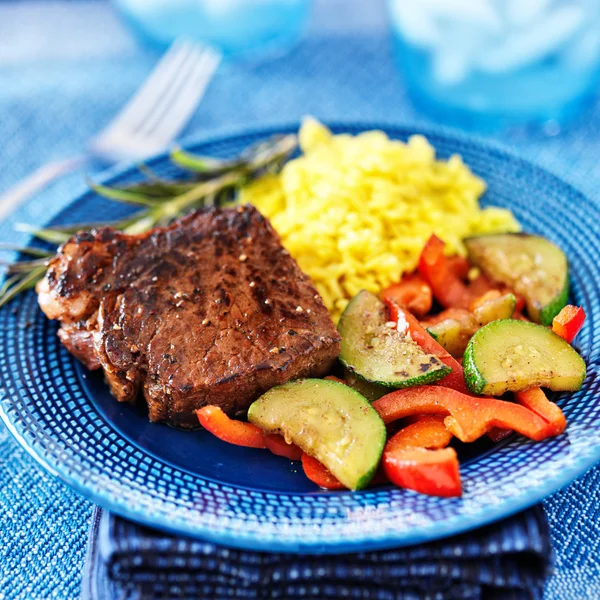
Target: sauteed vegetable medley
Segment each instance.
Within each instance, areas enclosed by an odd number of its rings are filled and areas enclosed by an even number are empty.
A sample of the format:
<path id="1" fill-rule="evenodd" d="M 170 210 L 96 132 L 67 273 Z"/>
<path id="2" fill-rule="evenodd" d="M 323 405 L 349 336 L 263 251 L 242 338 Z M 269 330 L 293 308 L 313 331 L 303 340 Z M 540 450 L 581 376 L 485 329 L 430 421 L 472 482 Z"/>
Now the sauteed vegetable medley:
<path id="1" fill-rule="evenodd" d="M 349 303 L 337 324 L 342 340 L 337 371 L 324 379 L 300 379 L 272 388 L 250 406 L 247 422 L 232 420 L 218 408 L 210 405 L 196 411 L 202 426 L 228 443 L 266 449 L 292 460 L 300 459 L 306 476 L 321 488 L 356 490 L 387 482 L 422 493 L 441 496 L 459 496 L 462 492 L 459 463 L 452 439 L 469 444 L 485 435 L 495 442 L 514 432 L 537 441 L 561 434 L 566 428 L 565 416 L 545 391 L 577 391 L 586 376 L 586 364 L 571 344 L 585 322 L 584 308 L 567 305 L 569 286 L 567 258 L 559 248 L 542 237 L 525 234 L 490 234 L 464 239 L 469 257 L 445 256 L 443 242 L 433 234 L 422 250 L 417 270 L 376 295 L 362 290 Z"/>

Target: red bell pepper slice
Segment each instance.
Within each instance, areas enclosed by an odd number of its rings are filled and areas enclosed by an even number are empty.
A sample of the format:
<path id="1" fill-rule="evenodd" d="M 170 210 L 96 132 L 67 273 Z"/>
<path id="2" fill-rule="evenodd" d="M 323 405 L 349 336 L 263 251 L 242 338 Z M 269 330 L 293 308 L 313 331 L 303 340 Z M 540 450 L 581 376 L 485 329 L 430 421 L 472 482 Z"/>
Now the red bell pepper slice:
<path id="1" fill-rule="evenodd" d="M 432 309 L 432 292 L 430 287 L 419 274 L 413 274 L 404 277 L 400 282 L 390 286 L 382 292 L 381 297 L 385 302 L 392 302 L 404 306 L 412 313 L 420 317 L 424 316 Z"/>
<path id="2" fill-rule="evenodd" d="M 384 470 L 389 480 L 400 487 L 435 496 L 452 497 L 461 496 L 462 490 L 458 459 L 454 449 L 446 448 L 453 435 L 444 426 L 443 417 L 435 416 L 426 416 L 398 432 L 386 444 L 383 455 Z"/>
<path id="3" fill-rule="evenodd" d="M 344 485 L 338 481 L 322 463 L 309 455 L 304 453 L 301 457 L 303 469 L 307 478 L 320 487 L 326 489 L 334 490 L 341 489 L 346 489 Z M 380 465 L 368 486 L 378 485 L 389 482 L 383 469 Z"/>
<path id="4" fill-rule="evenodd" d="M 485 274 L 481 273 L 474 280 L 470 282 L 469 287 L 469 291 L 471 298 L 476 298 L 481 296 L 487 292 L 498 288 Z"/>
<path id="5" fill-rule="evenodd" d="M 566 428 L 566 419 L 560 407 L 548 399 L 543 390 L 539 387 L 533 387 L 529 389 L 521 392 L 516 392 L 514 395 L 516 401 L 541 417 L 550 424 L 552 435 L 560 435 Z"/>
<path id="6" fill-rule="evenodd" d="M 422 327 L 427 328 L 449 319 L 453 319 L 459 321 L 462 325 L 462 323 L 469 326 L 474 317 L 470 310 L 459 308 L 448 308 L 435 315 L 428 316 L 427 319 L 421 322 Z"/>
<path id="7" fill-rule="evenodd" d="M 264 436 L 264 443 L 267 449 L 268 449 L 274 454 L 296 461 L 301 459 L 303 452 L 299 447 L 292 443 L 288 444 L 283 436 L 274 434 Z"/>
<path id="8" fill-rule="evenodd" d="M 433 233 L 423 248 L 419 261 L 418 270 L 424 279 L 431 287 L 433 295 L 440 304 L 447 308 L 451 307 L 468 308 L 470 301 L 470 297 L 467 286 L 450 267 L 444 253 L 445 243 Z"/>
<path id="9" fill-rule="evenodd" d="M 570 344 L 571 343 L 583 326 L 586 316 L 584 309 L 582 307 L 578 307 L 571 305 L 566 305 L 553 320 L 552 326 L 552 330 Z"/>
<path id="10" fill-rule="evenodd" d="M 462 280 L 466 280 L 471 269 L 471 265 L 467 258 L 457 255 L 446 257 L 446 261 L 450 270 L 455 274 L 455 276 Z"/>
<path id="11" fill-rule="evenodd" d="M 439 386 L 417 386 L 390 393 L 371 404 L 386 423 L 414 414 L 429 414 L 448 415 L 444 422 L 446 427 L 463 442 L 472 442 L 486 433 L 493 427 L 497 427 L 514 430 L 529 438 L 538 441 L 554 435 L 552 427 L 541 417 L 524 407 L 514 403 L 486 397 L 477 397 L 464 394 L 452 389 Z"/>
<path id="12" fill-rule="evenodd" d="M 389 311 L 390 320 L 396 322 L 398 331 L 403 332 L 408 332 L 413 340 L 427 353 L 435 355 L 446 365 L 452 369 L 451 373 L 438 382 L 438 385 L 455 389 L 468 395 L 469 391 L 465 383 L 463 369 L 456 359 L 449 354 L 421 325 L 417 319 L 407 310 L 399 306 L 393 302 L 386 301 Z"/>
<path id="13" fill-rule="evenodd" d="M 305 453 L 303 453 L 301 459 L 304 472 L 307 477 L 315 484 L 322 488 L 332 490 L 341 489 L 345 489 L 345 486 L 336 479 L 323 464 L 316 459 Z"/>
<path id="14" fill-rule="evenodd" d="M 444 416 L 438 415 L 422 415 L 406 426 L 389 439 L 386 445 L 388 449 L 411 447 L 421 447 L 431 449 L 438 449 L 445 448 L 450 442 L 453 436 L 451 432 L 444 426 Z"/>
<path id="15" fill-rule="evenodd" d="M 260 448 L 266 448 L 263 433 L 261 429 L 252 424 L 231 419 L 224 413 L 220 407 L 209 405 L 195 411 L 201 425 L 207 430 L 220 439 L 231 444 L 245 447 Z"/>
<path id="16" fill-rule="evenodd" d="M 454 448 L 448 448 L 437 450 L 428 450 L 424 448 L 408 448 L 397 451 L 385 453 L 384 466 L 387 477 L 395 484 L 401 487 L 429 495 L 447 497 L 460 497 L 462 492 L 458 460 Z"/>

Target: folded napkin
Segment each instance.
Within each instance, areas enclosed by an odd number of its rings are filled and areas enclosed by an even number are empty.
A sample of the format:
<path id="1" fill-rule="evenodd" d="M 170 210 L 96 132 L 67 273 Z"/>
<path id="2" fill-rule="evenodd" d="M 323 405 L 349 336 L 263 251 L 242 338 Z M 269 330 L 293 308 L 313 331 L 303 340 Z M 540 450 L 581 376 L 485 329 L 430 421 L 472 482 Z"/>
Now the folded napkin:
<path id="1" fill-rule="evenodd" d="M 313 556 L 236 550 L 197 540 L 165 534 L 130 522 L 96 507 L 92 520 L 82 586 L 82 600 L 130 600 L 159 598 L 285 600 L 324 600 L 336 598 L 352 598 L 384 600 L 541 600 L 544 580 L 549 571 L 552 553 L 546 518 L 541 507 L 535 507 L 506 521 L 448 539 L 408 548 L 351 554 Z"/>

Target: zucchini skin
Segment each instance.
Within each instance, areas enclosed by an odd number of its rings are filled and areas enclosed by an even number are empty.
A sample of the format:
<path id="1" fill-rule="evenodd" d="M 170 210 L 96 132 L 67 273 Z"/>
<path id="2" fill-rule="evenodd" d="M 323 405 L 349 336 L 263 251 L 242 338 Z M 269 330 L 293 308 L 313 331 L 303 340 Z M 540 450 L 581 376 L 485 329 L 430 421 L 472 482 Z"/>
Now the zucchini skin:
<path id="1" fill-rule="evenodd" d="M 476 365 L 474 358 L 474 345 L 469 342 L 463 356 L 463 365 L 465 382 L 470 391 L 479 395 L 483 394 L 483 389 L 485 388 L 486 382 Z"/>
<path id="2" fill-rule="evenodd" d="M 385 387 L 391 390 L 430 384 L 434 383 L 449 375 L 452 370 L 451 368 L 445 365 L 436 371 L 431 371 L 422 375 L 399 382 L 388 382 L 369 379 L 363 376 L 348 363 L 341 358 L 338 358 L 344 367 L 356 377 L 365 382 Z"/>
<path id="3" fill-rule="evenodd" d="M 553 301 L 539 310 L 539 320 L 541 325 L 551 326 L 553 320 L 567 304 L 568 300 L 570 285 L 569 274 L 567 270 L 564 288 L 559 295 L 555 297 Z"/>

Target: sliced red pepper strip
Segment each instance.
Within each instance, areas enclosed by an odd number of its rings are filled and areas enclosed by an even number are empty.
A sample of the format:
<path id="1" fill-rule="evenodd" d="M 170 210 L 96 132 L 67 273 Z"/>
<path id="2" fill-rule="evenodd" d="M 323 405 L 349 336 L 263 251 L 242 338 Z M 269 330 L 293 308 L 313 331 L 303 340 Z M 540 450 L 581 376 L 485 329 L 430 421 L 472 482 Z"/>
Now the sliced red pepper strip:
<path id="1" fill-rule="evenodd" d="M 425 328 L 435 325 L 445 320 L 454 319 L 462 323 L 468 323 L 473 319 L 473 315 L 470 310 L 459 308 L 450 308 L 442 311 L 436 315 L 428 316 L 425 321 L 421 321 L 421 325 Z"/>
<path id="2" fill-rule="evenodd" d="M 455 449 L 446 448 L 453 435 L 444 426 L 443 417 L 435 416 L 426 416 L 398 432 L 386 444 L 383 455 L 383 463 L 386 474 L 390 481 L 403 488 L 410 489 L 424 494 L 448 497 L 461 496 L 462 490 L 458 461 Z"/>
<path id="3" fill-rule="evenodd" d="M 444 422 L 446 427 L 463 442 L 472 442 L 486 433 L 493 427 L 497 427 L 514 430 L 525 436 L 538 441 L 553 435 L 552 427 L 538 415 L 524 407 L 514 403 L 486 397 L 476 397 L 463 394 L 453 389 L 436 386 L 417 386 L 393 392 L 375 401 L 372 405 L 386 423 L 414 414 L 428 414 L 449 415 Z"/>
<path id="4" fill-rule="evenodd" d="M 420 317 L 424 316 L 432 309 L 432 292 L 431 288 L 419 274 L 412 274 L 405 277 L 398 283 L 392 285 L 382 292 L 381 297 L 384 301 L 390 301 L 405 306 L 412 313 Z"/>
<path id="5" fill-rule="evenodd" d="M 552 435 L 560 435 L 566 428 L 566 419 L 560 407 L 548 399 L 543 390 L 539 387 L 534 387 L 521 392 L 516 392 L 514 395 L 516 401 L 541 417 L 551 425 Z"/>
<path id="6" fill-rule="evenodd" d="M 492 281 L 486 275 L 482 273 L 477 276 L 474 280 L 470 282 L 469 286 L 469 290 L 471 298 L 475 298 L 479 297 L 489 291 L 493 290 L 497 288 Z"/>
<path id="7" fill-rule="evenodd" d="M 436 450 L 430 450 L 423 448 L 406 448 L 394 451 L 384 451 L 384 466 L 386 474 L 390 481 L 400 487 L 413 490 L 428 495 L 447 497 L 457 497 L 462 495 L 462 489 L 459 468 L 459 464 L 455 450 L 451 448 Z"/>
<path id="8" fill-rule="evenodd" d="M 231 444 L 247 447 L 258 448 L 266 448 L 263 433 L 261 429 L 252 424 L 231 419 L 224 413 L 220 407 L 209 405 L 197 410 L 195 410 L 201 425 L 207 430 L 220 439 Z"/>
<path id="9" fill-rule="evenodd" d="M 301 449 L 294 444 L 288 444 L 283 436 L 274 434 L 264 436 L 264 441 L 266 448 L 270 450 L 274 454 L 293 460 L 300 460 L 303 453 Z"/>
<path id="10" fill-rule="evenodd" d="M 586 316 L 584 309 L 582 307 L 578 307 L 571 305 L 566 305 L 553 320 L 552 326 L 552 330 L 570 344 L 571 343 L 583 326 Z"/>
<path id="11" fill-rule="evenodd" d="M 316 459 L 305 453 L 303 453 L 301 459 L 304 472 L 307 477 L 315 484 L 322 488 L 332 490 L 341 489 L 345 489 L 345 486 L 336 479 L 323 464 Z"/>
<path id="12" fill-rule="evenodd" d="M 435 355 L 446 365 L 452 369 L 451 373 L 439 381 L 438 385 L 455 389 L 468 395 L 469 391 L 464 380 L 463 368 L 454 357 L 453 357 L 424 329 L 416 318 L 407 310 L 399 306 L 392 302 L 386 302 L 389 310 L 390 321 L 397 322 L 398 331 L 403 332 L 408 332 L 413 340 L 427 353 Z"/>
<path id="13" fill-rule="evenodd" d="M 446 260 L 449 268 L 455 275 L 457 277 L 462 280 L 466 280 L 471 269 L 471 265 L 468 259 L 464 257 L 457 255 L 446 257 Z"/>
<path id="14" fill-rule="evenodd" d="M 444 416 L 438 415 L 421 415 L 419 418 L 402 429 L 389 439 L 386 445 L 387 449 L 414 447 L 421 447 L 431 449 L 438 449 L 445 448 L 450 442 L 453 436 L 451 432 L 444 426 Z"/>
<path id="15" fill-rule="evenodd" d="M 332 490 L 343 489 L 347 489 L 342 483 L 338 481 L 322 463 L 313 457 L 304 453 L 301 458 L 303 469 L 307 478 L 320 487 Z M 369 484 L 369 487 L 386 483 L 389 481 L 382 466 L 380 465 Z"/>
<path id="16" fill-rule="evenodd" d="M 471 299 L 466 285 L 451 268 L 444 254 L 445 243 L 433 233 L 423 248 L 419 261 L 418 270 L 424 279 L 431 287 L 435 299 L 443 306 L 447 308 L 451 307 L 468 308 Z"/>

